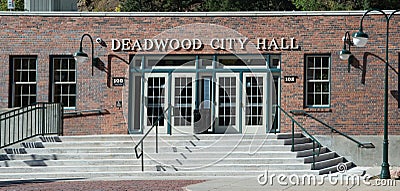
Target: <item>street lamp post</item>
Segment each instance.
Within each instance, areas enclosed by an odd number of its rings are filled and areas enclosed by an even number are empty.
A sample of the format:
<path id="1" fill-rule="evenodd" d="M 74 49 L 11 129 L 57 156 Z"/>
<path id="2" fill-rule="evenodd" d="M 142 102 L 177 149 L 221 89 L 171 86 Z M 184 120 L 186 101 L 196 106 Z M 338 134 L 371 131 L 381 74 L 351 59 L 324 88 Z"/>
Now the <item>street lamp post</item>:
<path id="1" fill-rule="evenodd" d="M 389 145 L 388 136 L 388 78 L 389 56 L 389 24 L 390 20 L 394 14 L 400 11 L 400 10 L 396 10 L 392 12 L 389 16 L 383 11 L 378 9 L 373 9 L 365 12 L 361 19 L 359 31 L 353 34 L 353 44 L 358 47 L 364 47 L 368 40 L 368 35 L 363 32 L 363 28 L 362 24 L 364 19 L 367 14 L 373 11 L 379 12 L 383 14 L 386 20 L 386 46 L 385 53 L 386 51 L 385 60 L 385 77 L 384 100 L 384 128 L 383 149 L 383 161 L 381 167 L 381 171 L 380 178 L 385 179 L 390 179 L 390 175 L 388 159 L 388 143 Z M 340 52 L 342 56 L 343 50 Z M 351 54 L 349 50 L 348 53 Z M 400 75 L 399 78 L 400 81 Z M 346 35 L 345 38 L 346 40 Z"/>
<path id="2" fill-rule="evenodd" d="M 83 49 L 82 42 L 85 36 L 89 37 L 91 44 L 91 48 L 92 60 L 91 58 L 92 66 L 92 77 L 94 74 L 93 66 L 95 65 L 96 59 L 94 56 L 94 45 L 92 37 L 88 34 L 83 34 L 80 41 L 80 47 L 78 51 L 73 54 L 73 55 L 77 63 L 84 62 L 87 58 L 88 60 L 88 54 L 84 52 L 83 53 Z"/>

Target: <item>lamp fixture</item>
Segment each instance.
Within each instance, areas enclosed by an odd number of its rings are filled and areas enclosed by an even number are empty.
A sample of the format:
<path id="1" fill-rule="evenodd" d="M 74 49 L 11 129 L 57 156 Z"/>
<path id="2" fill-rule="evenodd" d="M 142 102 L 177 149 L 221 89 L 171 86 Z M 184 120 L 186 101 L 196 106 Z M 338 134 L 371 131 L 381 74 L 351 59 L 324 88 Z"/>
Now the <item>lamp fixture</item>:
<path id="1" fill-rule="evenodd" d="M 74 58 L 75 59 L 77 63 L 81 63 L 86 61 L 88 58 L 88 54 L 84 52 L 83 53 L 83 48 L 82 43 L 83 39 L 85 36 L 89 37 L 89 38 L 91 42 L 91 46 L 92 60 L 91 58 L 92 64 L 92 75 L 93 77 L 94 73 L 93 67 L 95 66 L 98 59 L 97 56 L 95 59 L 94 54 L 94 45 L 93 40 L 91 36 L 91 35 L 87 34 L 82 35 L 80 42 L 80 46 L 78 51 L 73 54 Z"/>
<path id="2" fill-rule="evenodd" d="M 368 36 L 369 38 L 368 34 L 364 33 L 362 27 L 361 27 L 358 32 L 354 33 L 353 33 L 352 37 L 353 35 L 353 42 L 355 46 L 360 47 L 364 47 L 368 41 Z"/>
<path id="3" fill-rule="evenodd" d="M 350 35 L 348 31 L 347 30 L 343 38 L 343 48 L 339 53 L 340 59 L 343 60 L 348 60 L 351 55 L 352 55 L 350 51 L 350 46 L 351 48 L 352 43 L 350 39 Z M 349 50 L 347 50 L 346 45 L 347 44 L 349 44 Z"/>

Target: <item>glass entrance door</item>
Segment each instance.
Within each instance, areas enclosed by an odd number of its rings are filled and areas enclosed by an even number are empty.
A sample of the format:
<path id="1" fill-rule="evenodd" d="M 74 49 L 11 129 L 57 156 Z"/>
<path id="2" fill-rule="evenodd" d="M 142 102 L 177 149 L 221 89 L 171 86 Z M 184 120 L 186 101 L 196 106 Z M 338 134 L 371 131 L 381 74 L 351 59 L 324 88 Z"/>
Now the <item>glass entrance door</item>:
<path id="1" fill-rule="evenodd" d="M 217 108 L 216 106 L 217 125 L 215 128 L 215 133 L 234 132 L 236 133 L 240 131 L 238 127 L 239 121 L 238 115 L 239 111 L 239 103 L 238 99 L 239 95 L 239 87 L 238 89 L 240 83 L 238 74 L 234 74 L 230 73 L 231 74 L 217 74 L 216 78 L 217 82 L 216 93 Z"/>
<path id="2" fill-rule="evenodd" d="M 266 102 L 265 98 L 266 92 L 266 86 L 265 82 L 266 74 L 248 73 L 243 74 L 243 109 L 243 133 L 256 133 L 265 132 L 266 118 Z"/>
<path id="3" fill-rule="evenodd" d="M 145 94 L 145 110 L 144 114 L 145 120 L 144 125 L 146 129 L 150 128 L 153 124 L 157 122 L 157 120 L 167 107 L 167 74 L 146 74 L 145 89 L 144 88 Z M 167 117 L 164 116 L 164 119 L 158 122 L 160 132 L 165 133 L 167 132 Z"/>
<path id="4" fill-rule="evenodd" d="M 193 112 L 195 105 L 195 87 L 194 78 L 195 80 L 194 74 L 172 74 L 172 103 L 173 107 L 172 120 L 172 125 L 173 131 L 183 133 L 193 133 L 193 127 L 194 119 Z"/>

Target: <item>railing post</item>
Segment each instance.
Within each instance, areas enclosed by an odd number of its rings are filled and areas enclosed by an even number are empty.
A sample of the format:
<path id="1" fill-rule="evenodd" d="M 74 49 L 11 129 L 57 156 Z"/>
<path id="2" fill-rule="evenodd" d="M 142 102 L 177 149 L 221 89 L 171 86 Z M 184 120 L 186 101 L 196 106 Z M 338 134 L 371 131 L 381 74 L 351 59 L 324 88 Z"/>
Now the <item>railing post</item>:
<path id="1" fill-rule="evenodd" d="M 294 152 L 294 120 L 292 120 L 292 135 L 291 139 L 292 139 L 291 151 Z"/>
<path id="2" fill-rule="evenodd" d="M 315 142 L 313 139 L 313 161 L 312 170 L 315 170 Z"/>
<path id="3" fill-rule="evenodd" d="M 156 144 L 156 153 L 158 153 L 158 123 L 160 122 L 157 122 L 156 129 L 156 142 L 155 140 Z"/>
<path id="4" fill-rule="evenodd" d="M 59 132 L 59 136 L 62 136 L 63 134 L 63 125 L 64 119 L 63 115 L 64 113 L 63 106 L 60 102 L 59 105 L 60 109 L 59 112 L 60 110 L 59 119 L 59 129 L 60 127 Z"/>
<path id="5" fill-rule="evenodd" d="M 143 147 L 144 149 L 143 143 L 142 141 L 141 146 L 141 164 L 142 172 L 144 172 L 144 157 L 143 152 L 144 154 Z"/>
<path id="6" fill-rule="evenodd" d="M 46 135 L 45 134 L 45 108 L 44 104 L 40 104 L 42 108 L 42 136 Z"/>

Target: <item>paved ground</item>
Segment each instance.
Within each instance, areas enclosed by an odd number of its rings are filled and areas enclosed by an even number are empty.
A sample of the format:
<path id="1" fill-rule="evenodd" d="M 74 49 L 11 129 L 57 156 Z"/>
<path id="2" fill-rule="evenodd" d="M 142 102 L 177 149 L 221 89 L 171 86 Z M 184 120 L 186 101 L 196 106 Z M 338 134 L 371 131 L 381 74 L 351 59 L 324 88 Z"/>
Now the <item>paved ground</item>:
<path id="1" fill-rule="evenodd" d="M 51 181 L 47 180 L 37 180 L 33 181 L 17 181 L 5 183 L 4 182 L 0 184 L 0 191 L 126 191 L 140 191 L 144 190 L 149 191 L 185 191 L 185 187 L 188 185 L 199 183 L 204 181 L 200 180 L 137 180 L 129 181 L 131 180 L 113 181 L 87 181 L 55 180 Z"/>
<path id="2" fill-rule="evenodd" d="M 19 191 L 23 190 L 34 191 L 99 191 L 107 191 L 111 190 L 120 191 L 140 191 L 144 190 L 157 191 L 172 191 L 176 190 L 187 191 L 241 191 L 248 190 L 257 191 L 274 190 L 297 191 L 310 191 L 314 190 L 337 191 L 362 191 L 366 190 L 371 191 L 389 191 L 400 190 L 400 180 L 381 180 L 376 177 L 380 171 L 379 167 L 358 167 L 349 170 L 342 174 L 338 173 L 330 175 L 331 179 L 328 177 L 321 178 L 320 175 L 317 180 L 311 183 L 306 182 L 296 183 L 295 177 L 288 176 L 286 179 L 278 179 L 278 174 L 274 178 L 266 181 L 265 177 L 273 177 L 270 173 L 252 177 L 186 177 L 165 177 L 161 180 L 156 180 L 164 177 L 149 177 L 153 180 L 131 180 L 127 177 L 120 177 L 116 179 L 104 180 L 72 179 L 54 180 L 50 179 L 42 180 L 8 181 L 0 181 L 0 191 Z M 369 182 L 362 179 L 358 182 L 354 182 L 352 178 L 346 182 L 345 177 L 351 175 L 357 175 L 354 177 L 370 177 Z M 384 186 L 377 184 L 385 184 Z"/>

